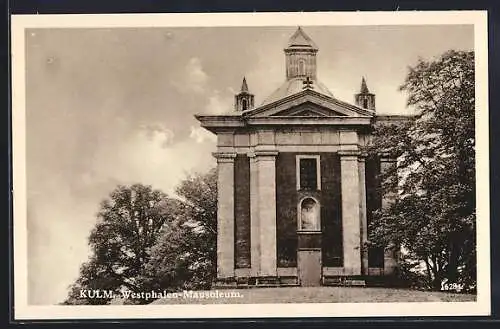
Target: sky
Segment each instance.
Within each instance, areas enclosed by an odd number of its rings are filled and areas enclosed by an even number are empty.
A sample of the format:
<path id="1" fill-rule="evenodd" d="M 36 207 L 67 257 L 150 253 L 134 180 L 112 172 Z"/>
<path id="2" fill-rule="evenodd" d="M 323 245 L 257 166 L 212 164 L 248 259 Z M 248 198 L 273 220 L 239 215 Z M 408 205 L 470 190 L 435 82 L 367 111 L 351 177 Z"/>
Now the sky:
<path id="1" fill-rule="evenodd" d="M 26 29 L 26 146 L 28 226 L 28 300 L 30 304 L 46 305 L 59 303 L 65 299 L 68 287 L 78 276 L 79 267 L 89 256 L 87 237 L 95 224 L 99 203 L 119 184 L 144 183 L 172 195 L 177 184 L 190 173 L 204 172 L 217 164 L 211 154 L 215 150 L 215 136 L 200 127 L 193 114 L 217 114 L 232 111 L 234 98 L 244 75 L 258 105 L 285 81 L 283 49 L 296 27 L 236 27 L 168 28 Z M 370 91 L 376 94 L 377 112 L 381 114 L 408 114 L 405 95 L 398 91 L 410 66 L 420 58 L 430 60 L 450 49 L 473 50 L 473 26 L 446 25 L 442 26 L 303 26 L 304 30 L 318 46 L 318 77 L 338 99 L 353 103 L 353 96 L 360 88 L 361 77 L 365 75 Z"/>

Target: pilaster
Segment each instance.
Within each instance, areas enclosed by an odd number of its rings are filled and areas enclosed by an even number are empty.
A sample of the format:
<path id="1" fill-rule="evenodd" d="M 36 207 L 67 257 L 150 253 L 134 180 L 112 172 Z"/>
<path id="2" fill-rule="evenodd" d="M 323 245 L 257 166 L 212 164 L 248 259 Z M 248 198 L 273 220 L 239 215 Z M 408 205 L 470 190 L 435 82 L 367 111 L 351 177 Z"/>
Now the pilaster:
<path id="1" fill-rule="evenodd" d="M 217 278 L 222 279 L 234 277 L 234 189 L 234 160 L 237 153 L 229 152 L 217 152 L 212 154 L 217 160 L 217 250 Z"/>
<path id="2" fill-rule="evenodd" d="M 359 151 L 355 150 L 345 150 L 339 152 L 341 164 L 341 188 L 342 210 L 343 247 L 344 259 L 344 265 L 345 273 L 351 275 L 361 275 L 361 246 L 360 225 L 361 213 L 360 206 L 361 202 L 360 189 L 360 172 L 358 164 L 358 159 Z"/>
<path id="3" fill-rule="evenodd" d="M 260 247 L 260 229 L 259 208 L 258 187 L 259 189 L 258 178 L 258 168 L 257 159 L 255 153 L 252 152 L 247 154 L 250 159 L 250 221 L 251 229 L 251 276 L 256 277 L 259 275 L 260 271 L 261 248 Z"/>
<path id="4" fill-rule="evenodd" d="M 255 196 L 258 199 L 257 216 L 259 220 L 260 244 L 260 267 L 259 276 L 277 276 L 277 248 L 276 225 L 276 161 L 277 151 L 270 150 L 266 151 L 262 150 L 260 151 L 255 151 L 255 158 L 257 169 L 257 192 Z"/>

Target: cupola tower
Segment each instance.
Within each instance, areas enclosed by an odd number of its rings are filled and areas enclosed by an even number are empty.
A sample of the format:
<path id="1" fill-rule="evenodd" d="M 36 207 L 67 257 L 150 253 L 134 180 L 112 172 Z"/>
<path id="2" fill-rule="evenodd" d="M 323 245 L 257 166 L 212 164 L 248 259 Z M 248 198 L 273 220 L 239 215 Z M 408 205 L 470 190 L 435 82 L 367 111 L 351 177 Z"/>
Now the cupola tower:
<path id="1" fill-rule="evenodd" d="M 371 93 L 370 92 L 367 86 L 367 84 L 365 79 L 363 76 L 361 84 L 360 91 L 359 93 L 355 94 L 355 104 L 360 107 L 370 110 L 375 111 L 375 94 Z"/>
<path id="2" fill-rule="evenodd" d="M 253 108 L 254 106 L 254 95 L 250 93 L 248 87 L 247 82 L 245 77 L 244 76 L 242 83 L 241 89 L 239 93 L 235 96 L 235 109 L 238 111 L 245 111 Z"/>
<path id="3" fill-rule="evenodd" d="M 308 77 L 312 80 L 316 80 L 316 55 L 318 51 L 318 48 L 309 36 L 305 34 L 305 33 L 300 26 L 290 39 L 287 48 L 284 49 L 286 60 L 286 74 L 287 80 L 298 78 L 306 79 Z"/>

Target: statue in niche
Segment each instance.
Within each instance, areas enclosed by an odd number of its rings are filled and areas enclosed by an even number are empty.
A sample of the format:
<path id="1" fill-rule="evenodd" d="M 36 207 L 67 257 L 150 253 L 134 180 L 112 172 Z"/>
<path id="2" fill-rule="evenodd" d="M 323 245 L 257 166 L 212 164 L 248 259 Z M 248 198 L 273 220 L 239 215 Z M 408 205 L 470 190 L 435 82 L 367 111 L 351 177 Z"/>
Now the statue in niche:
<path id="1" fill-rule="evenodd" d="M 306 231 L 320 231 L 320 218 L 319 205 L 314 199 L 310 198 L 305 198 L 301 203 L 301 215 L 300 217 L 301 223 L 300 229 Z"/>

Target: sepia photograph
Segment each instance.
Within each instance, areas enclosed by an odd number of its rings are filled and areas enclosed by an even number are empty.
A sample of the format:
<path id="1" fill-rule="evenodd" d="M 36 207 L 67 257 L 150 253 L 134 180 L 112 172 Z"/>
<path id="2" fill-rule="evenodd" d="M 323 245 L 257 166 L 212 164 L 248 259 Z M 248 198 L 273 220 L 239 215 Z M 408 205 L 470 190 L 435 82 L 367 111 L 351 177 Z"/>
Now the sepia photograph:
<path id="1" fill-rule="evenodd" d="M 403 12 L 105 15 L 28 15 L 12 17 L 14 256 L 14 288 L 16 319 L 119 318 L 153 318 L 483 315 L 490 314 L 488 102 L 486 13 L 481 11 Z"/>

